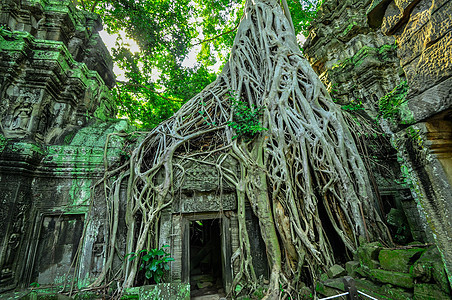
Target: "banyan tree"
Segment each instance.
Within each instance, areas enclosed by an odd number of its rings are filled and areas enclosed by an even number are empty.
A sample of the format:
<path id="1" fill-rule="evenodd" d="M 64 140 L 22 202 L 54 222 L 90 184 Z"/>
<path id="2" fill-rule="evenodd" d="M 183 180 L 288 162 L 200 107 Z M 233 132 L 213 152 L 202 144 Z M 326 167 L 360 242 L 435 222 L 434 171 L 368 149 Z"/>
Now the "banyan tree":
<path id="1" fill-rule="evenodd" d="M 302 282 L 313 282 L 323 270 L 335 263 L 335 257 L 356 250 L 360 235 L 369 241 L 390 239 L 386 229 L 378 214 L 367 173 L 352 136 L 340 109 L 331 99 L 326 89 L 302 54 L 297 44 L 290 15 L 284 0 L 282 5 L 277 0 L 247 0 L 243 16 L 237 31 L 230 57 L 217 79 L 184 105 L 176 114 L 155 128 L 139 143 L 126 166 L 117 170 L 115 185 L 127 184 L 127 205 L 126 220 L 127 228 L 126 253 L 135 252 L 147 247 L 157 248 L 159 212 L 170 204 L 185 176 L 179 161 L 190 160 L 215 166 L 219 176 L 235 186 L 240 239 L 240 250 L 235 258 L 239 263 L 239 271 L 234 274 L 234 283 L 252 287 L 259 283 L 253 270 L 250 246 L 244 218 L 244 203 L 248 202 L 259 221 L 260 233 L 265 244 L 270 271 L 267 297 L 272 300 L 280 297 L 281 288 L 294 294 Z M 112 213 L 109 257 L 102 274 L 95 284 L 100 284 L 108 273 L 114 255 L 118 222 Z M 137 274 L 138 261 L 126 262 L 122 271 L 123 287 L 131 286 Z M 116 209 L 117 189 L 111 187 L 112 212 Z M 225 162 L 233 159 L 239 164 L 238 172 L 231 170 Z"/>

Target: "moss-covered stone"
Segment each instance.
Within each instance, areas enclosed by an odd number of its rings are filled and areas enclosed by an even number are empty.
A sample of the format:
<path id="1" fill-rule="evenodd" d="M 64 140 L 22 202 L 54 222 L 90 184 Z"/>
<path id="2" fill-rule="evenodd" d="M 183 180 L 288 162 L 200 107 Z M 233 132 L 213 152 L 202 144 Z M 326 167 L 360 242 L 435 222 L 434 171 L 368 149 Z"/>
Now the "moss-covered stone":
<path id="1" fill-rule="evenodd" d="M 383 248 L 380 242 L 374 242 L 372 243 L 364 244 L 359 247 L 357 251 L 357 255 L 362 266 L 365 266 L 371 269 L 379 268 L 380 264 L 378 258 L 380 250 Z"/>
<path id="2" fill-rule="evenodd" d="M 413 288 L 414 284 L 413 278 L 410 275 L 410 274 L 398 272 L 382 270 L 380 269 L 371 269 L 370 273 L 374 279 L 378 281 L 383 283 L 387 283 L 393 285 L 406 288 Z"/>
<path id="3" fill-rule="evenodd" d="M 420 282 L 427 283 L 436 282 L 442 291 L 446 293 L 450 293 L 450 289 L 448 280 L 440 254 L 436 246 L 430 246 L 422 255 L 410 268 L 410 273 L 413 278 Z"/>
<path id="4" fill-rule="evenodd" d="M 379 285 L 368 280 L 355 279 L 355 283 L 356 287 L 361 291 L 377 299 L 404 300 L 409 300 L 413 299 L 413 294 L 407 290 L 400 288 L 395 287 L 391 285 Z"/>
<path id="5" fill-rule="evenodd" d="M 442 300 L 451 299 L 451 295 L 445 293 L 440 289 L 438 285 L 434 284 L 416 284 L 414 287 L 414 299 L 417 300 Z"/>
<path id="6" fill-rule="evenodd" d="M 360 266 L 360 265 L 359 261 L 348 261 L 350 262 L 346 262 L 345 267 L 348 275 L 354 277 L 356 276 L 356 271 Z"/>
<path id="7" fill-rule="evenodd" d="M 316 292 L 319 294 L 327 297 L 337 295 L 343 292 L 344 290 L 344 284 L 341 279 L 341 282 L 337 282 L 337 280 L 328 280 L 328 283 L 324 282 L 318 282 L 316 286 Z"/>
<path id="8" fill-rule="evenodd" d="M 409 272 L 410 267 L 422 254 L 425 250 L 425 248 L 414 248 L 412 249 L 406 249 L 396 250 L 382 249 L 379 254 L 379 260 L 380 264 L 383 269 L 391 271 L 404 272 Z"/>
<path id="9" fill-rule="evenodd" d="M 399 85 L 394 88 L 394 89 L 379 100 L 379 108 L 381 116 L 388 119 L 395 118 L 400 118 L 398 114 L 399 114 L 399 108 L 406 100 L 409 88 L 406 81 L 402 81 Z"/>
<path id="10" fill-rule="evenodd" d="M 331 278 L 336 278 L 347 275 L 346 274 L 346 271 L 342 266 L 338 265 L 334 265 L 328 269 L 328 277 Z"/>
<path id="11" fill-rule="evenodd" d="M 0 133 L 0 153 L 2 153 L 4 149 L 5 149 L 7 144 L 7 140 L 2 133 L 1 135 Z"/>
<path id="12" fill-rule="evenodd" d="M 160 283 L 160 284 L 137 287 L 126 289 L 122 298 L 120 299 L 138 299 L 143 300 L 148 299 L 171 300 L 173 299 L 188 300 L 190 299 L 190 285 L 182 283 Z"/>

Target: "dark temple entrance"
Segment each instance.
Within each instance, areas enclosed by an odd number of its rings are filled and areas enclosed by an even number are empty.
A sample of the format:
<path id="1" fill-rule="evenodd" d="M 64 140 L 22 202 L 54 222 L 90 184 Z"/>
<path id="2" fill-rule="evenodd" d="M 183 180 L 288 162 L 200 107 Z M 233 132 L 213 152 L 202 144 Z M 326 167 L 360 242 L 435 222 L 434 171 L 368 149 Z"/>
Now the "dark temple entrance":
<path id="1" fill-rule="evenodd" d="M 204 219 L 191 221 L 190 222 L 190 276 L 191 296 L 214 294 L 224 294 L 222 270 L 221 248 L 222 244 L 221 239 L 221 234 L 220 219 Z"/>

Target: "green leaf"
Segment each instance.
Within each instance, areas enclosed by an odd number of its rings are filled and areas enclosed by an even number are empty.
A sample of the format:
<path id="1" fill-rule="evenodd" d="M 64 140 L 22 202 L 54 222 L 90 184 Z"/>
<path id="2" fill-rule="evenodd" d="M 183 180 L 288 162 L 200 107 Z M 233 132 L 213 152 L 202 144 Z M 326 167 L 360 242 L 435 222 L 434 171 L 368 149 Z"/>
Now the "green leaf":
<path id="1" fill-rule="evenodd" d="M 149 270 L 147 270 L 145 274 L 145 276 L 147 279 L 151 279 L 153 277 L 153 273 Z"/>

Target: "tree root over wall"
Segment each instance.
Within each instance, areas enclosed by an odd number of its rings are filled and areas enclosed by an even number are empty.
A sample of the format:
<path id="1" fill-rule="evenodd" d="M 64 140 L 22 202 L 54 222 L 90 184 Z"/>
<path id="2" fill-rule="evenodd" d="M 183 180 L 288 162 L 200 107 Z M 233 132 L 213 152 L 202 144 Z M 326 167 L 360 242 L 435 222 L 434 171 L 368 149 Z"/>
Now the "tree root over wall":
<path id="1" fill-rule="evenodd" d="M 294 298 L 300 282 L 316 280 L 320 272 L 335 263 L 335 249 L 328 236 L 336 235 L 350 251 L 356 250 L 360 234 L 370 240 L 388 240 L 387 230 L 377 214 L 368 177 L 352 136 L 337 105 L 332 102 L 324 86 L 302 55 L 297 45 L 291 22 L 278 2 L 271 0 L 248 0 L 242 20 L 239 26 L 230 58 L 217 80 L 188 102 L 171 118 L 152 130 L 134 151 L 127 168 L 123 168 L 115 184 L 128 181 L 128 199 L 126 221 L 128 231 L 126 253 L 158 247 L 158 223 L 160 211 L 171 204 L 172 197 L 178 190 L 185 174 L 180 160 L 192 160 L 215 166 L 220 177 L 235 185 L 237 193 L 240 249 L 234 256 L 239 263 L 239 271 L 234 276 L 234 284 L 246 284 L 252 288 L 257 282 L 251 259 L 251 252 L 245 224 L 245 201 L 249 202 L 259 221 L 262 237 L 265 243 L 271 274 L 266 298 L 273 299 L 282 298 L 281 287 Z M 233 106 L 229 98 L 230 93 L 236 93 L 240 100 L 252 106 L 262 108 L 262 126 L 268 128 L 251 139 L 235 138 L 234 130 L 228 125 L 234 118 Z M 133 285 L 137 272 L 138 261 L 126 262 L 122 272 L 124 288 Z M 110 258 L 114 255 L 117 226 L 116 213 L 112 213 Z M 239 173 L 233 172 L 223 162 L 232 157 L 240 164 Z M 94 285 L 103 283 L 113 262 L 108 257 L 106 267 Z M 110 193 L 112 211 L 116 210 L 118 193 L 113 187 Z M 325 232 L 326 219 L 335 232 Z"/>

